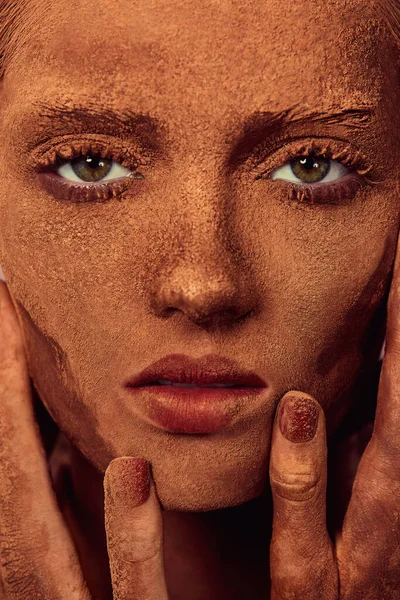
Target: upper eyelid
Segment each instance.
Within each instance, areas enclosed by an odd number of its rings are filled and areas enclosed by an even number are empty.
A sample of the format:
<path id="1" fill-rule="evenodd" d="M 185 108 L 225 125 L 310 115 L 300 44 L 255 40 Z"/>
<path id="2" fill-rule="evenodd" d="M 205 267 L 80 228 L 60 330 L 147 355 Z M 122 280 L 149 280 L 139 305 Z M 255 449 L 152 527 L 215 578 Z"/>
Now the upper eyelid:
<path id="1" fill-rule="evenodd" d="M 317 137 L 300 137 L 294 139 L 288 140 L 275 150 L 271 150 L 269 143 L 265 152 L 260 149 L 257 164 L 253 164 L 250 169 L 256 171 L 256 178 L 260 178 L 272 173 L 277 168 L 283 165 L 290 160 L 299 156 L 306 155 L 312 151 L 317 153 L 326 155 L 333 160 L 336 160 L 354 170 L 361 176 L 365 177 L 373 170 L 373 166 L 363 153 L 351 143 L 337 138 Z"/>
<path id="2" fill-rule="evenodd" d="M 351 157 L 351 161 L 347 160 L 343 163 L 350 171 L 354 170 L 354 166 L 348 162 L 357 162 L 357 160 L 364 160 L 359 150 L 349 149 L 348 145 L 344 145 L 342 141 L 339 144 L 340 150 L 332 151 L 332 140 L 327 140 L 323 137 L 324 143 L 318 142 L 314 139 L 304 141 L 304 138 L 300 138 L 291 150 L 284 146 L 277 150 L 284 154 L 284 159 L 277 168 L 281 168 L 288 163 L 291 157 L 296 157 L 319 149 L 320 153 L 325 153 L 331 156 L 341 156 L 347 152 Z M 75 147 L 71 153 L 74 156 L 84 156 L 83 152 Z M 333 180 L 325 183 L 317 183 L 314 185 L 319 185 L 334 186 L 337 180 Z M 94 187 L 103 183 L 107 183 L 107 179 L 87 185 Z M 266 179 L 265 170 L 260 174 L 254 179 Z M 68 158 L 63 159 L 60 164 L 69 164 L 73 158 Z M 135 171 L 141 175 L 134 166 L 132 173 L 121 179 L 126 179 L 131 175 L 135 175 Z M 109 153 L 111 160 L 115 161 L 112 150 Z M 73 185 L 73 181 L 61 176 L 66 181 L 70 181 L 70 185 Z M 370 169 L 368 168 L 364 170 L 365 175 Z M 119 163 L 122 167 L 127 166 L 121 162 Z M 308 185 L 300 182 L 298 185 Z M 358 175 L 362 174 L 359 168 Z M 111 186 L 113 179 L 109 180 Z M 279 178 L 273 181 L 280 181 Z M 369 181 L 364 177 L 365 182 Z M 281 180 L 285 182 L 290 180 Z"/>
<path id="3" fill-rule="evenodd" d="M 73 160 L 81 152 L 83 156 L 86 153 L 101 154 L 104 158 L 108 158 L 128 168 L 134 169 L 145 166 L 150 160 L 151 156 L 143 157 L 141 149 L 137 147 L 132 149 L 132 145 L 119 140 L 118 142 L 112 141 L 108 137 L 104 137 L 102 141 L 99 136 L 92 137 L 88 134 L 77 139 L 73 136 L 69 136 L 67 141 L 64 136 L 57 144 L 57 139 L 54 139 L 41 146 L 35 148 L 27 158 L 27 167 L 29 171 L 34 172 L 41 170 L 54 169 L 55 164 L 59 166 Z"/>
<path id="4" fill-rule="evenodd" d="M 123 166 L 134 171 L 151 163 L 153 157 L 147 153 L 143 156 L 143 149 L 123 140 L 110 139 L 110 137 L 88 134 L 78 139 L 71 135 L 68 140 L 63 136 L 57 145 L 57 138 L 51 140 L 35 149 L 28 158 L 27 163 L 28 170 L 36 172 L 40 169 L 52 168 L 57 161 L 59 165 L 67 163 L 82 150 L 82 154 L 89 151 L 99 154 L 105 158 L 109 158 Z M 244 167 L 245 171 L 255 172 L 256 178 L 266 175 L 267 171 L 271 172 L 292 158 L 301 154 L 301 149 L 304 145 L 309 148 L 316 147 L 330 151 L 333 160 L 339 160 L 344 153 L 351 155 L 360 175 L 365 176 L 372 170 L 372 166 L 358 148 L 355 147 L 346 140 L 336 138 L 312 136 L 300 136 L 296 138 L 289 138 L 276 136 L 265 140 L 258 146 L 254 155 L 247 160 L 240 170 Z"/>
<path id="5" fill-rule="evenodd" d="M 55 161 L 53 159 L 49 165 L 49 169 L 55 170 L 61 167 L 69 164 L 78 159 L 83 160 L 87 155 L 94 156 L 101 156 L 102 160 L 108 160 L 123 167 L 127 160 L 130 160 L 125 158 L 117 160 L 113 155 L 104 156 L 104 152 L 96 152 L 88 151 L 83 153 L 79 153 L 75 152 L 73 157 L 64 155 L 57 150 L 57 157 Z"/>

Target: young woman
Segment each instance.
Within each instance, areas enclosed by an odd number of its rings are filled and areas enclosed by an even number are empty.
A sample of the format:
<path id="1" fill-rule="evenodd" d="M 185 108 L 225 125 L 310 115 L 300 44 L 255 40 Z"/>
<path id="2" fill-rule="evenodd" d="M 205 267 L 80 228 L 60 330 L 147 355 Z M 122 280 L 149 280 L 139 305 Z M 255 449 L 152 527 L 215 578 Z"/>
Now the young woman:
<path id="1" fill-rule="evenodd" d="M 393 272 L 400 221 L 400 86 L 396 4 L 361 0 L 317 0 L 311 4 L 276 0 L 178 1 L 1 0 L 0 7 L 0 261 L 7 281 L 0 287 L 0 543 L 2 599 L 229 600 L 322 600 L 394 599 L 400 596 L 400 440 L 400 273 Z M 387 346 L 380 377 L 379 357 L 385 333 L 388 297 Z M 60 430 L 54 450 L 48 440 L 54 424 Z"/>

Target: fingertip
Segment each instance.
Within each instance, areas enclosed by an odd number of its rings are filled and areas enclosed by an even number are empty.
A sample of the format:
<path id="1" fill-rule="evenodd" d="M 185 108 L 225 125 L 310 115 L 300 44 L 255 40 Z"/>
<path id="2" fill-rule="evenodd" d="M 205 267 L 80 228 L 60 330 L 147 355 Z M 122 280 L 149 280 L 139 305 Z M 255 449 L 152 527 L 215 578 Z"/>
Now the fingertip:
<path id="1" fill-rule="evenodd" d="M 296 390 L 285 393 L 279 404 L 271 446 L 269 471 L 270 481 L 275 503 L 277 498 L 284 501 L 310 501 L 325 484 L 327 451 L 324 412 L 320 404 L 309 394 Z"/>
<path id="2" fill-rule="evenodd" d="M 315 398 L 308 394 L 297 390 L 291 390 L 284 395 L 279 403 L 275 422 L 277 427 L 286 440 L 296 443 L 311 441 L 315 436 L 320 419 L 324 417 L 322 408 Z"/>
<path id="3" fill-rule="evenodd" d="M 150 482 L 151 478 L 149 461 L 141 457 L 134 457 L 126 456 L 113 459 L 109 464 L 106 470 L 104 478 L 104 487 L 107 498 L 113 502 L 124 506 L 135 507 L 142 505 L 148 500 L 150 493 Z"/>
<path id="4" fill-rule="evenodd" d="M 165 579 L 163 572 L 163 520 L 156 496 L 154 482 L 150 474 L 150 463 L 144 458 L 126 456 L 113 459 L 107 468 L 104 479 L 105 497 L 105 527 L 109 559 L 115 597 L 122 598 L 134 597 L 139 598 L 167 598 Z"/>

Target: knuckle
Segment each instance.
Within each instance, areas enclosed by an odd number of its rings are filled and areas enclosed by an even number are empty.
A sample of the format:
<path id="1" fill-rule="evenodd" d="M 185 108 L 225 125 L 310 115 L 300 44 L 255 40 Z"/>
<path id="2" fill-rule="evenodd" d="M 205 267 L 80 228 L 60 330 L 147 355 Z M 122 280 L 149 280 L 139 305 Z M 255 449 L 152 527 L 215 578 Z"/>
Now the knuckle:
<path id="1" fill-rule="evenodd" d="M 0 539 L 0 569 L 2 573 L 3 581 L 3 585 L 8 595 L 11 594 L 21 600 L 30 599 L 39 593 L 37 577 L 29 556 L 34 554 L 26 546 L 26 536 L 15 524 L 7 523 L 6 529 L 3 522 L 3 529 Z"/>
<path id="2" fill-rule="evenodd" d="M 314 498 L 317 494 L 320 486 L 321 476 L 315 473 L 305 472 L 280 474 L 272 472 L 270 475 L 270 482 L 273 494 L 285 500 L 296 502 L 305 502 Z"/>
<path id="3" fill-rule="evenodd" d="M 33 573 L 26 573 L 22 571 L 13 570 L 13 572 L 5 577 L 6 589 L 10 591 L 13 595 L 17 596 L 20 600 L 27 600 L 32 598 L 33 591 L 32 591 L 35 585 L 35 579 Z"/>
<path id="4" fill-rule="evenodd" d="M 136 545 L 133 547 L 129 544 L 124 544 L 119 546 L 115 553 L 118 561 L 128 564 L 139 564 L 144 565 L 152 562 L 161 554 L 161 545 L 156 545 L 151 547 L 147 544 L 140 545 Z"/>
<path id="5" fill-rule="evenodd" d="M 162 539 L 155 533 L 152 535 L 143 524 L 143 527 L 137 525 L 135 531 L 134 540 L 131 533 L 120 532 L 109 540 L 109 545 L 118 560 L 128 563 L 144 563 L 152 561 L 158 555 L 162 552 Z"/>
<path id="6" fill-rule="evenodd" d="M 2 556 L 1 567 L 2 565 L 2 585 L 4 592 L 4 597 L 7 598 L 11 594 L 19 599 L 24 600 L 32 599 L 35 595 L 34 590 L 37 590 L 37 583 L 35 575 L 33 572 L 27 569 L 27 564 L 18 558 L 12 558 L 8 557 L 4 560 Z"/>
<path id="7" fill-rule="evenodd" d="M 339 584 L 337 574 L 329 562 L 318 560 L 314 552 L 314 557 L 308 560 L 287 561 L 283 556 L 278 564 L 280 568 L 271 572 L 272 589 L 276 592 L 272 597 L 281 600 L 313 600 L 316 598 L 326 600 L 338 600 L 338 592 Z"/>
<path id="8" fill-rule="evenodd" d="M 365 473 L 365 477 L 369 480 L 374 482 L 374 487 L 377 486 L 381 489 L 386 489 L 397 493 L 398 494 L 400 490 L 400 464 L 395 457 L 398 456 L 400 448 L 398 440 L 387 434 L 379 440 L 374 439 L 375 445 L 373 448 L 374 452 L 369 453 L 365 458 L 359 472 Z"/>

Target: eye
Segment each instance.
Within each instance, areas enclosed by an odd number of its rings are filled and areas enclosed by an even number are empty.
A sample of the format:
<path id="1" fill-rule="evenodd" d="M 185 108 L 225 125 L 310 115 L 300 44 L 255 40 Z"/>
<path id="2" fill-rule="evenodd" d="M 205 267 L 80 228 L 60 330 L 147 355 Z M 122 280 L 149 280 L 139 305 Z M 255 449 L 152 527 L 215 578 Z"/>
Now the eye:
<path id="1" fill-rule="evenodd" d="M 122 178 L 130 176 L 132 172 L 114 161 L 110 159 L 102 157 L 99 155 L 88 155 L 77 158 L 75 158 L 54 169 L 56 173 L 66 180 L 82 183 L 98 183 Z"/>
<path id="2" fill-rule="evenodd" d="M 309 184 L 318 183 L 325 183 L 337 180 L 348 174 L 352 170 L 340 162 L 312 152 L 304 156 L 299 156 L 288 161 L 284 165 L 273 171 L 270 175 L 271 179 L 279 179 L 299 183 Z"/>

